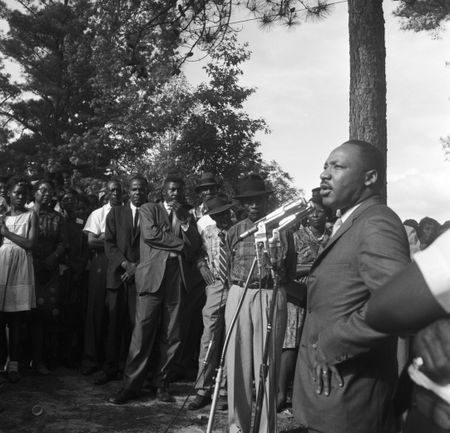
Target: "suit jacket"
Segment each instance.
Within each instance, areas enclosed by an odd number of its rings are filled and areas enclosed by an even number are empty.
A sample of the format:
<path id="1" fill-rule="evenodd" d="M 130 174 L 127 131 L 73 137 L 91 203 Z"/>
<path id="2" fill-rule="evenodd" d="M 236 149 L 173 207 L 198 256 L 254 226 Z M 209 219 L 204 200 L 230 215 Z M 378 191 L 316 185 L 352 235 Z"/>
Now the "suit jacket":
<path id="1" fill-rule="evenodd" d="M 159 290 L 163 279 L 167 260 L 171 252 L 178 253 L 178 261 L 184 287 L 188 292 L 192 285 L 192 268 L 201 245 L 201 239 L 194 218 L 190 217 L 188 231 L 183 231 L 178 220 L 174 232 L 172 229 L 168 214 L 163 203 L 147 203 L 140 207 L 140 226 L 141 230 L 140 243 L 140 263 L 137 268 L 135 277 L 137 294 L 153 293 Z"/>
<path id="2" fill-rule="evenodd" d="M 140 229 L 134 230 L 133 225 L 133 219 L 131 207 L 128 203 L 126 206 L 116 206 L 112 207 L 106 218 L 105 239 L 105 253 L 108 259 L 107 276 L 107 288 L 118 288 L 121 284 L 121 276 L 124 271 L 121 266 L 121 263 L 126 260 L 135 263 L 139 263 L 139 241 Z"/>
<path id="3" fill-rule="evenodd" d="M 374 331 L 365 322 L 366 305 L 372 291 L 383 285 L 389 278 L 403 268 L 409 261 L 409 249 L 405 231 L 398 216 L 384 204 L 379 196 L 374 196 L 361 203 L 330 240 L 313 264 L 308 282 L 307 307 L 306 319 L 301 341 L 294 385 L 294 396 L 293 405 L 297 421 L 316 431 L 332 433 L 389 433 L 395 431 L 392 398 L 397 376 L 396 339 Z M 336 365 L 343 378 L 344 386 L 340 389 L 334 379 L 329 397 L 316 394 L 316 385 L 311 378 L 316 352 L 329 363 Z"/>

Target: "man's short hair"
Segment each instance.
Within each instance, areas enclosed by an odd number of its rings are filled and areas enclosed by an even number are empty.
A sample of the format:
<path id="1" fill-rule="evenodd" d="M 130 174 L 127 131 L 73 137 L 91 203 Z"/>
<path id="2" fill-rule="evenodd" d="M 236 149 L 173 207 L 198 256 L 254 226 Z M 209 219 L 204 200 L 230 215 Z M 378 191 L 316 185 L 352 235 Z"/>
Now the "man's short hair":
<path id="1" fill-rule="evenodd" d="M 128 184 L 130 186 L 132 182 L 137 181 L 139 181 L 143 182 L 148 188 L 148 182 L 146 178 L 141 174 L 139 173 L 135 173 L 137 174 L 133 174 L 129 179 Z"/>
<path id="2" fill-rule="evenodd" d="M 122 182 L 117 178 L 110 178 L 112 179 L 108 179 L 105 186 L 107 187 L 109 184 L 113 183 L 117 183 L 120 187 L 121 189 L 122 187 Z"/>
<path id="3" fill-rule="evenodd" d="M 375 188 L 382 188 L 386 181 L 386 161 L 382 153 L 378 148 L 371 144 L 365 141 L 361 140 L 349 140 L 342 144 L 350 144 L 358 148 L 361 156 L 361 160 L 363 163 L 364 170 L 375 170 L 378 175 L 377 181 L 375 184 Z"/>
<path id="4" fill-rule="evenodd" d="M 21 175 L 17 175 L 15 176 L 10 177 L 6 183 L 6 189 L 9 193 L 10 192 L 15 188 L 15 186 L 19 184 L 24 186 L 28 194 L 31 190 L 31 186 L 26 176 Z"/>

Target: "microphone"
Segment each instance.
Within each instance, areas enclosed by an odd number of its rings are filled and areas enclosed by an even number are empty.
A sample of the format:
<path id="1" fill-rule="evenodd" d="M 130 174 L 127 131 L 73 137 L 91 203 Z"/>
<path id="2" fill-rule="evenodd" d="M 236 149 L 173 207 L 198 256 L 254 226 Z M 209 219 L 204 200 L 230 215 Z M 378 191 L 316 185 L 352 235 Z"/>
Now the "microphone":
<path id="1" fill-rule="evenodd" d="M 289 222 L 296 221 L 300 218 L 303 218 L 313 211 L 314 207 L 311 202 L 306 202 L 303 198 L 299 198 L 284 205 L 255 222 L 255 226 L 240 234 L 238 241 L 241 241 L 250 235 L 255 233 L 261 229 L 268 228 L 272 226 L 277 225 L 289 217 L 295 217 Z"/>

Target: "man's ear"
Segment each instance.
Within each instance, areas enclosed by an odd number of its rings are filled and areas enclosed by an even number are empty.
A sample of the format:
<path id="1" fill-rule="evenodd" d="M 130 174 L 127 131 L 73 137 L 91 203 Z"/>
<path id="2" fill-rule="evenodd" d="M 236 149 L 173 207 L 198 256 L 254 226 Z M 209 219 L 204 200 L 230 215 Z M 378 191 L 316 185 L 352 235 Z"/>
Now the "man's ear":
<path id="1" fill-rule="evenodd" d="M 366 170 L 364 183 L 367 188 L 376 184 L 378 179 L 378 174 L 377 170 L 373 169 L 372 169 L 367 171 Z"/>

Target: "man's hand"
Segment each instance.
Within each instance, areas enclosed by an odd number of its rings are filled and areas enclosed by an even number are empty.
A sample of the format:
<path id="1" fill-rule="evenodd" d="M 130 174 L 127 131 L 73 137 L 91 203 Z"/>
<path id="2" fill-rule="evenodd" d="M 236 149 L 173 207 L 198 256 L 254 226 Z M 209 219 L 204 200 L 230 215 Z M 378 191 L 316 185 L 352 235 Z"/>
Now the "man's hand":
<path id="1" fill-rule="evenodd" d="M 330 365 L 325 361 L 321 355 L 316 343 L 312 345 L 316 352 L 316 361 L 313 369 L 312 376 L 313 381 L 317 384 L 316 391 L 318 395 L 324 394 L 325 396 L 329 396 L 331 391 L 331 386 L 333 379 L 339 387 L 342 387 L 344 384 L 342 377 L 338 370 L 336 366 Z"/>
<path id="2" fill-rule="evenodd" d="M 199 269 L 202 276 L 207 285 L 211 285 L 213 284 L 215 280 L 213 275 L 209 268 L 206 264 L 203 264 Z"/>
<path id="3" fill-rule="evenodd" d="M 181 204 L 177 202 L 172 202 L 171 207 L 176 216 L 181 223 L 184 224 L 188 223 L 190 215 L 187 209 Z"/>
<path id="4" fill-rule="evenodd" d="M 125 261 L 121 263 L 121 267 L 126 271 L 121 275 L 121 278 L 122 282 L 127 282 L 131 281 L 134 277 L 136 271 L 137 265 L 137 263 L 130 262 L 126 261 Z"/>
<path id="5" fill-rule="evenodd" d="M 414 344 L 413 349 L 415 356 L 422 358 L 423 364 L 419 369 L 433 381 L 441 385 L 445 385 L 450 384 L 450 317 L 436 321 L 419 331 L 414 340 Z"/>
<path id="6" fill-rule="evenodd" d="M 9 232 L 9 231 L 5 223 L 5 217 L 4 215 L 0 215 L 0 234 L 4 236 L 5 234 Z"/>
<path id="7" fill-rule="evenodd" d="M 450 405 L 433 393 L 422 387 L 418 386 L 415 388 L 414 399 L 414 403 L 422 414 L 442 429 L 446 431 L 450 430 Z"/>

